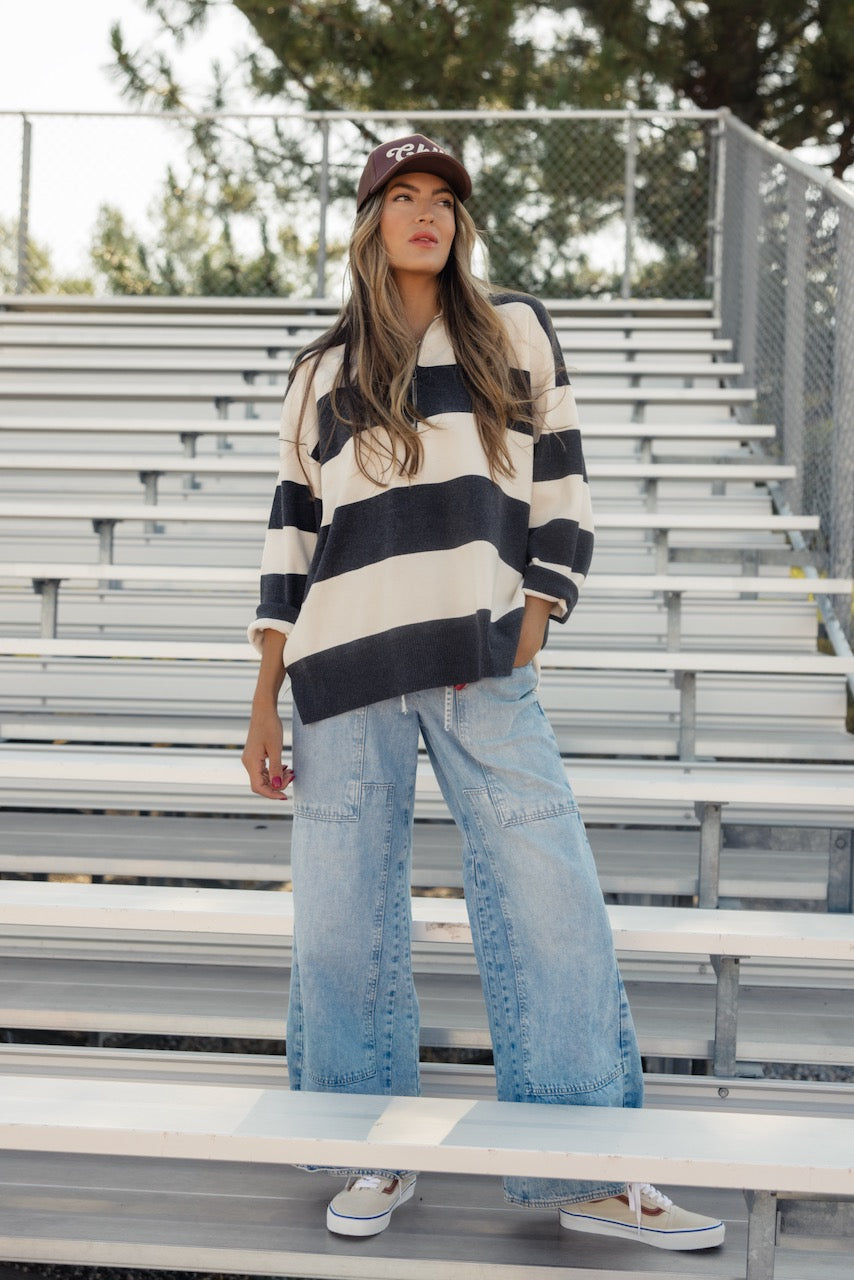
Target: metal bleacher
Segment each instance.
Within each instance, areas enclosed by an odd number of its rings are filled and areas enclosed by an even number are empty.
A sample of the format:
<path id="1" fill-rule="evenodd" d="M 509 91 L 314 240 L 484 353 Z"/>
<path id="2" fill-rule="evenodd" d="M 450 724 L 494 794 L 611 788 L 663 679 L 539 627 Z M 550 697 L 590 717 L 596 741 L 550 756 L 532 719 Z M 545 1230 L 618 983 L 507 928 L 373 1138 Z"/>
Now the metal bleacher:
<path id="1" fill-rule="evenodd" d="M 0 300 L 0 1137 L 0 1260 L 383 1280 L 650 1277 L 842 1280 L 854 1237 L 854 875 L 854 737 L 846 731 L 846 686 L 854 660 L 820 652 L 815 576 L 804 542 L 817 528 L 813 513 L 777 514 L 771 494 L 789 473 L 768 450 L 774 425 L 742 422 L 752 401 L 708 303 L 550 303 L 579 399 L 598 529 L 589 588 L 567 628 L 552 628 L 540 690 L 589 829 L 646 1061 L 649 1106 L 641 1117 L 601 1116 L 595 1134 L 568 1109 L 557 1126 L 537 1108 L 495 1104 L 489 1042 L 460 889 L 457 836 L 425 759 L 418 779 L 413 877 L 416 979 L 423 1007 L 424 1099 L 401 1102 L 288 1095 L 283 1031 L 290 955 L 289 808 L 251 795 L 239 764 L 256 659 L 244 640 L 276 465 L 276 411 L 289 358 L 329 317 L 321 301 L 145 299 Z M 547 1212 L 522 1214 L 502 1205 L 496 1174 L 535 1169 L 662 1181 L 687 1205 L 726 1217 L 728 1242 L 713 1254 L 678 1258 L 626 1242 L 567 1238 Z M 356 1243 L 327 1235 L 323 1207 L 334 1182 L 295 1171 L 293 1163 L 400 1163 L 400 1151 L 423 1175 L 417 1197 L 382 1237 Z M 849 606 L 851 582 L 823 579 L 821 595 Z"/>

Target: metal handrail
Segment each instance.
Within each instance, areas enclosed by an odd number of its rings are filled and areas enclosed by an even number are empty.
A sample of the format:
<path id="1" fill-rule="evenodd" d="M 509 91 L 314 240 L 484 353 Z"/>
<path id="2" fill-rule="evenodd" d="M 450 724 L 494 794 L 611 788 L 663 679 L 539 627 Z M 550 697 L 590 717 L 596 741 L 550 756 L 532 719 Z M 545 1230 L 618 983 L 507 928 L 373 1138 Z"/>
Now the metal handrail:
<path id="1" fill-rule="evenodd" d="M 801 159 L 778 144 L 763 137 L 732 114 L 728 108 L 724 108 L 719 113 L 726 126 L 750 141 L 754 147 L 763 152 L 777 162 L 807 178 L 810 182 L 823 189 L 832 197 L 837 198 L 854 210 L 854 186 L 826 173 L 820 168 Z"/>

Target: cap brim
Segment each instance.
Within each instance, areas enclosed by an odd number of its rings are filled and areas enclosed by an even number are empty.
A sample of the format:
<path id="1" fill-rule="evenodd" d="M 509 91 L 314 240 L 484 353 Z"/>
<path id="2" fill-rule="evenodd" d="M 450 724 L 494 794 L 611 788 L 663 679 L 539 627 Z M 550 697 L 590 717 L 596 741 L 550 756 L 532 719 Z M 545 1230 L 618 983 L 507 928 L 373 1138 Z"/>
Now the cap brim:
<path id="1" fill-rule="evenodd" d="M 472 185 L 470 177 L 464 166 L 448 154 L 436 153 L 419 153 L 402 161 L 369 188 L 359 203 L 359 207 L 372 195 L 383 189 L 400 174 L 414 172 L 424 172 L 434 174 L 444 179 L 461 203 L 468 199 L 472 192 Z"/>

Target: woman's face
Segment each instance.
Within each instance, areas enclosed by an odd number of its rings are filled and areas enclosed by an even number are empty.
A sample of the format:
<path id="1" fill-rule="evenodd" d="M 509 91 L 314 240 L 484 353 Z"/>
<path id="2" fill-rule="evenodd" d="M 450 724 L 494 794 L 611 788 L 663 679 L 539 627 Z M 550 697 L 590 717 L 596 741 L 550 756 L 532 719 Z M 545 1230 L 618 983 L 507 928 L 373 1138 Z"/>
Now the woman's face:
<path id="1" fill-rule="evenodd" d="M 456 228 L 453 193 L 444 180 L 436 175 L 415 172 L 405 173 L 391 181 L 385 190 L 383 207 L 380 220 L 380 231 L 394 273 L 437 276 L 445 266 L 451 250 Z"/>

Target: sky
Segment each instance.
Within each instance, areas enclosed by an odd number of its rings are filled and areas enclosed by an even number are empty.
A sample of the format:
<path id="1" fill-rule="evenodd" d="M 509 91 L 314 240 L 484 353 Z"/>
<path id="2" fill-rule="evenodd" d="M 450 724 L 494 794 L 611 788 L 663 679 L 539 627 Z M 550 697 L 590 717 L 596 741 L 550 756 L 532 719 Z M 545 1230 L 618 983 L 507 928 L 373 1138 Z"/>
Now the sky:
<path id="1" fill-rule="evenodd" d="M 0 110 L 105 111 L 129 108 L 106 71 L 111 59 L 109 28 L 118 20 L 131 47 L 150 38 L 156 29 L 156 19 L 136 0 L 0 0 Z M 179 63 L 191 88 L 203 86 L 212 58 L 247 41 L 251 28 L 237 9 L 227 1 L 212 9 L 206 32 L 195 38 Z"/>
<path id="2" fill-rule="evenodd" d="M 0 0 L 0 220 L 13 221 L 18 215 L 22 145 L 20 116 L 3 112 L 104 112 L 133 110 L 107 71 L 112 57 L 108 32 L 115 21 L 121 22 L 127 45 L 134 49 L 152 39 L 158 23 L 137 0 Z M 140 224 L 165 172 L 167 160 L 180 160 L 180 144 L 156 122 L 89 121 L 82 119 L 44 119 L 33 118 L 29 231 L 37 241 L 50 246 L 54 263 L 63 272 L 87 274 L 89 241 L 99 205 L 105 201 L 118 204 Z M 208 25 L 175 60 L 181 83 L 201 96 L 212 61 L 250 44 L 251 28 L 236 8 L 227 1 L 213 9 Z"/>

